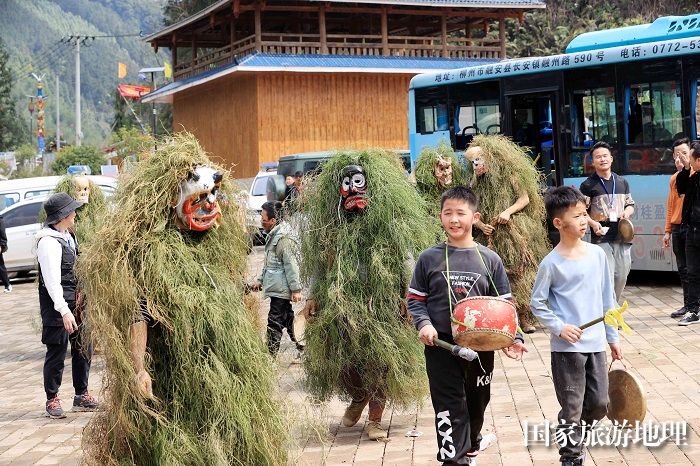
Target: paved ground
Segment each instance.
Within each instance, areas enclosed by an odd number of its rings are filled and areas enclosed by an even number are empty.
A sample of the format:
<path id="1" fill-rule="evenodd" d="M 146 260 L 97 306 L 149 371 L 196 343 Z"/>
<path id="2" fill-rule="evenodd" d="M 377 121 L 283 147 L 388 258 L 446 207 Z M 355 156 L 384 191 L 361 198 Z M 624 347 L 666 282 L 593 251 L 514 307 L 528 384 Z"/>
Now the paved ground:
<path id="1" fill-rule="evenodd" d="M 679 447 L 672 443 L 656 449 L 640 446 L 623 448 L 607 447 L 589 448 L 589 465 L 626 464 L 630 466 L 700 464 L 700 412 L 699 408 L 700 390 L 700 326 L 681 328 L 665 316 L 679 305 L 679 289 L 670 285 L 652 286 L 655 281 L 642 277 L 626 288 L 631 307 L 628 322 L 634 329 L 634 334 L 622 337 L 627 367 L 643 381 L 648 401 L 647 421 L 687 421 L 688 445 Z M 37 464 L 78 464 L 80 457 L 81 431 L 90 418 L 90 413 L 69 414 L 65 420 L 50 420 L 43 417 L 44 399 L 41 370 L 44 352 L 40 343 L 37 294 L 35 284 L 15 282 L 13 293 L 0 296 L 0 464 L 24 465 Z M 387 409 L 384 416 L 384 425 L 389 428 L 390 439 L 388 443 L 369 441 L 363 431 L 363 424 L 350 429 L 338 426 L 345 405 L 338 401 L 312 408 L 303 393 L 301 367 L 295 363 L 292 345 L 286 338 L 279 360 L 280 383 L 287 405 L 295 417 L 297 445 L 290 451 L 290 464 L 313 465 L 435 465 L 436 442 L 430 400 L 422 408 L 411 412 L 399 412 Z M 524 447 L 522 422 L 533 424 L 555 419 L 558 409 L 550 377 L 547 334 L 540 331 L 526 338 L 530 353 L 522 364 L 497 355 L 490 408 L 487 414 L 485 432 L 497 432 L 499 442 L 480 454 L 479 465 L 538 465 L 557 464 L 555 448 L 542 446 Z M 90 389 L 99 393 L 102 365 L 98 356 L 94 363 Z M 68 358 L 64 381 L 65 406 L 70 406 L 70 362 Z M 260 266 L 260 248 L 256 248 L 250 271 Z M 406 437 L 409 430 L 421 432 L 419 437 Z"/>

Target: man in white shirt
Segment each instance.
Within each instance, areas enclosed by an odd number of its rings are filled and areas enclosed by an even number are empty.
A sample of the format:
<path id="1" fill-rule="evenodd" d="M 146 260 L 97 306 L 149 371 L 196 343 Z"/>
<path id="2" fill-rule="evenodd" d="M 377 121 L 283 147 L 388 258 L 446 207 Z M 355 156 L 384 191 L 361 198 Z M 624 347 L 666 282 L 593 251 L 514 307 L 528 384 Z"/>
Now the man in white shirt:
<path id="1" fill-rule="evenodd" d="M 88 379 L 90 367 L 91 348 L 83 348 L 79 328 L 79 324 L 76 320 L 76 296 L 77 280 L 74 269 L 78 248 L 72 232 L 75 222 L 76 211 L 82 204 L 66 193 L 55 193 L 45 201 L 44 207 L 47 217 L 44 226 L 36 235 L 37 249 L 37 257 L 39 265 L 39 296 L 42 324 L 42 343 L 46 345 L 47 350 L 43 369 L 44 385 L 47 397 L 46 408 L 46 416 L 53 418 L 65 418 L 58 395 L 61 384 L 65 358 L 69 340 L 71 345 L 72 369 L 72 376 L 75 393 L 73 404 L 73 411 L 91 411 L 97 409 L 97 402 L 88 392 Z"/>

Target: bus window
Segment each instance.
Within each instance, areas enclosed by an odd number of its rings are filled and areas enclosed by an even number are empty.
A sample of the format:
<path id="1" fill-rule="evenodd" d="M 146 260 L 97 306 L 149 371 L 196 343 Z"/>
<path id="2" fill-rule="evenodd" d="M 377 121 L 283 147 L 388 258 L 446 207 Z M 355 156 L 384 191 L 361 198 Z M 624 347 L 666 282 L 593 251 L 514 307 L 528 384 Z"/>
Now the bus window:
<path id="1" fill-rule="evenodd" d="M 500 121 L 500 112 L 498 100 L 484 100 L 482 101 L 475 101 L 463 102 L 456 106 L 454 117 L 455 139 L 455 150 L 462 150 L 466 149 L 474 135 L 479 133 L 490 134 L 496 134 L 501 132 Z"/>
<path id="2" fill-rule="evenodd" d="M 573 90 L 571 109 L 572 147 L 590 147 L 595 141 L 604 141 L 612 145 L 617 144 L 617 133 L 614 88 L 609 86 L 604 88 L 579 90 Z"/>
<path id="3" fill-rule="evenodd" d="M 429 134 L 438 131 L 446 131 L 449 127 L 449 121 L 447 103 L 447 95 L 444 88 L 431 88 L 421 89 L 416 91 L 416 119 L 417 131 L 422 134 Z"/>
<path id="4" fill-rule="evenodd" d="M 592 164 L 588 153 L 593 144 L 598 141 L 603 141 L 613 146 L 618 142 L 616 118 L 615 92 L 612 86 L 592 89 L 574 89 L 571 95 L 571 108 L 570 112 L 571 132 L 571 150 L 565 176 L 574 177 L 584 176 L 593 172 Z"/>
<path id="5" fill-rule="evenodd" d="M 693 91 L 695 95 L 695 134 L 696 132 L 695 138 L 696 140 L 700 139 L 700 94 L 698 91 L 698 87 L 700 87 L 700 81 L 698 81 L 695 86 Z"/>
<path id="6" fill-rule="evenodd" d="M 678 82 L 672 81 L 664 82 L 632 84 L 625 91 L 625 104 L 627 112 L 626 124 L 627 144 L 623 160 L 622 173 L 641 174 L 672 173 L 675 169 L 670 147 L 674 139 L 683 136 L 682 121 L 681 92 Z"/>
<path id="7" fill-rule="evenodd" d="M 682 132 L 682 117 L 680 88 L 674 80 L 669 82 L 633 84 L 629 88 L 627 94 L 628 117 L 627 122 L 627 144 L 653 144 L 661 142 L 669 143 L 673 141 L 674 135 Z"/>

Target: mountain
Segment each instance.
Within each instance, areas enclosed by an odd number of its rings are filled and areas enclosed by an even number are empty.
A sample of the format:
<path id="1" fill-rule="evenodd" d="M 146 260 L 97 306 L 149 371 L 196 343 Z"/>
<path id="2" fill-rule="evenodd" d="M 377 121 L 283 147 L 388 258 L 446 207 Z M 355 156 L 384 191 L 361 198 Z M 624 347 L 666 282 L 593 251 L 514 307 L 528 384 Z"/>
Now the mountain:
<path id="1" fill-rule="evenodd" d="M 0 35 L 5 43 L 15 75 L 13 88 L 18 104 L 18 115 L 29 121 L 28 96 L 37 94 L 37 83 L 31 73 L 43 77 L 44 94 L 49 96 L 45 106 L 45 133 L 48 140 L 55 136 L 56 102 L 56 79 L 59 79 L 60 122 L 63 139 L 73 144 L 75 136 L 75 47 L 65 42 L 69 36 L 90 36 L 81 47 L 81 120 L 84 142 L 101 146 L 109 140 L 114 113 L 114 90 L 120 81 L 117 76 L 117 62 L 127 64 L 128 75 L 120 82 L 139 83 L 138 70 L 144 67 L 162 66 L 168 55 L 162 51 L 157 54 L 141 37 L 163 28 L 163 0 L 0 0 Z"/>

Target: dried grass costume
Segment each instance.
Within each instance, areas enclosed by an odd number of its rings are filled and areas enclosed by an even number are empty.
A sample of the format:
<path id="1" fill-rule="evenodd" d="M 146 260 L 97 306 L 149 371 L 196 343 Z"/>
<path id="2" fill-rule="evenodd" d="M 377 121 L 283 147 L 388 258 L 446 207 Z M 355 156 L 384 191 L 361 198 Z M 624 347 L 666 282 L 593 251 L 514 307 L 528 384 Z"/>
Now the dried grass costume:
<path id="1" fill-rule="evenodd" d="M 441 197 L 444 191 L 454 186 L 466 185 L 467 179 L 466 171 L 455 155 L 451 147 L 443 141 L 437 148 L 426 146 L 420 154 L 416 162 L 415 174 L 417 190 L 426 201 L 430 215 L 439 221 Z M 446 164 L 450 166 L 449 170 L 445 168 Z M 439 173 L 444 174 L 439 177 Z"/>
<path id="2" fill-rule="evenodd" d="M 539 264 L 551 248 L 546 231 L 544 202 L 540 190 L 541 175 L 532 163 L 531 159 L 523 149 L 506 137 L 499 135 L 476 135 L 473 140 L 466 154 L 474 166 L 474 172 L 471 182 L 474 191 L 478 196 L 482 222 L 495 228 L 490 236 L 480 235 L 480 241 L 484 242 L 500 256 L 505 266 L 522 327 L 533 322 L 530 310 L 530 295 Z M 520 211 L 511 215 L 507 224 L 499 224 L 496 220 L 499 214 L 510 208 L 523 193 L 527 194 L 530 202 Z M 474 160 L 474 149 L 481 148 L 480 160 Z M 478 167 L 482 163 L 486 172 L 481 175 Z"/>
<path id="3" fill-rule="evenodd" d="M 91 301 L 91 316 L 95 339 L 102 343 L 107 368 L 105 378 L 106 408 L 90 421 L 83 439 L 87 463 L 105 465 L 278 465 L 286 463 L 285 433 L 276 395 L 275 373 L 267 351 L 243 304 L 243 277 L 246 261 L 246 240 L 243 226 L 236 221 L 236 205 L 226 202 L 232 190 L 230 181 L 219 178 L 218 204 L 221 209 L 221 225 L 204 232 L 184 231 L 176 226 L 175 205 L 194 205 L 195 200 L 178 203 L 184 181 L 198 176 L 200 166 L 226 173 L 213 165 L 192 135 L 178 135 L 160 146 L 153 156 L 137 165 L 122 181 L 115 195 L 116 210 L 107 216 L 95 238 L 85 249 L 78 269 Z M 137 383 L 131 329 L 140 322 L 145 311 L 156 324 L 148 328 L 146 369 L 152 378 L 154 399 L 148 397 Z"/>
<path id="4" fill-rule="evenodd" d="M 433 242 L 437 231 L 429 226 L 433 224 L 427 215 L 424 202 L 407 179 L 399 159 L 393 154 L 376 150 L 338 153 L 324 164 L 322 173 L 304 190 L 303 217 L 309 220 L 302 234 L 302 275 L 312 282 L 310 291 L 319 311 L 306 329 L 304 364 L 309 390 L 323 401 L 335 395 L 364 402 L 356 413 L 358 420 L 368 397 L 375 401 L 369 421 L 380 422 L 384 399 L 403 407 L 422 401 L 426 392 L 426 384 L 422 346 L 409 322 L 405 307 L 405 292 L 412 268 L 405 262 Z M 366 176 L 362 199 L 354 202 L 354 190 L 344 199 L 339 194 L 339 190 L 359 180 L 358 169 Z M 349 214 L 343 207 L 351 204 L 357 205 L 359 212 Z M 344 418 L 345 426 L 354 424 Z M 348 168 L 354 174 L 346 175 Z"/>

